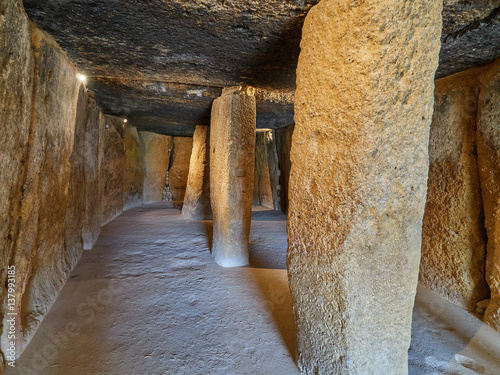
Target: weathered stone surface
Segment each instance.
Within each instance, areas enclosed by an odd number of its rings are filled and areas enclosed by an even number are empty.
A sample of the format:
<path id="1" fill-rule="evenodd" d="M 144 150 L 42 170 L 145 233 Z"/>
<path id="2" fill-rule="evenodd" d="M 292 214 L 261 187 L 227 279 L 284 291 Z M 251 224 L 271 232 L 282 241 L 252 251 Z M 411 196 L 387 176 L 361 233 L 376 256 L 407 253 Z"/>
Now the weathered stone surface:
<path id="1" fill-rule="evenodd" d="M 125 157 L 125 152 L 123 138 L 123 119 L 114 116 L 105 115 L 105 123 L 106 121 L 103 143 L 103 158 L 101 166 L 101 173 L 100 178 L 103 184 L 100 206 L 101 212 L 101 225 L 104 225 L 120 214 L 123 210 L 125 199 L 123 191 L 124 181 Z"/>
<path id="2" fill-rule="evenodd" d="M 500 61 L 497 61 L 486 74 L 481 77 L 483 84 L 479 97 L 478 109 L 477 134 L 478 162 L 485 216 L 485 224 L 488 238 L 486 274 L 491 293 L 490 303 L 485 313 L 484 321 L 500 332 Z"/>
<path id="3" fill-rule="evenodd" d="M 286 214 L 288 213 L 289 199 L 289 181 L 291 166 L 290 155 L 292 140 L 292 136 L 295 124 L 288 125 L 289 126 L 276 130 L 275 134 L 276 140 L 276 145 L 278 156 L 278 162 L 280 174 L 279 175 L 279 187 L 280 205 L 282 212 Z"/>
<path id="4" fill-rule="evenodd" d="M 267 149 L 267 132 L 256 132 L 255 149 L 255 160 L 254 177 L 253 200 L 253 204 L 257 205 L 261 205 L 268 208 L 274 208 L 273 199 L 273 194 L 271 186 Z"/>
<path id="5" fill-rule="evenodd" d="M 95 102 L 93 93 L 91 91 L 88 98 L 87 115 L 87 120 L 85 130 L 85 142 L 84 153 L 85 163 L 84 167 L 85 181 L 85 204 L 82 235 L 85 250 L 91 249 L 97 240 L 100 233 L 101 223 L 101 197 L 103 196 L 104 182 L 100 177 L 104 156 L 105 119 L 100 109 Z"/>
<path id="6" fill-rule="evenodd" d="M 477 98 L 480 83 L 477 78 L 480 73 L 477 69 L 455 75 L 436 81 L 434 112 L 430 131 L 429 152 L 429 172 L 427 200 L 423 224 L 422 243 L 422 253 L 419 280 L 426 288 L 471 311 L 475 309 L 476 303 L 488 297 L 489 291 L 485 278 L 486 238 L 484 227 L 484 216 L 477 163 L 476 134 Z"/>
<path id="7" fill-rule="evenodd" d="M 183 203 L 184 199 L 189 171 L 190 161 L 193 145 L 193 138 L 189 137 L 173 137 L 173 148 L 172 150 L 173 154 L 172 163 L 169 168 L 169 186 L 173 196 L 173 204 L 177 207 L 181 207 Z"/>
<path id="8" fill-rule="evenodd" d="M 274 210 L 280 210 L 281 208 L 279 202 L 278 196 L 279 174 L 278 159 L 275 138 L 275 131 L 271 131 L 266 134 L 267 157 L 268 159 L 268 166 L 270 179 L 270 183 L 272 195 L 273 205 Z"/>
<path id="9" fill-rule="evenodd" d="M 35 67 L 32 117 L 28 156 L 25 162 L 27 172 L 22 190 L 20 221 L 14 261 L 18 275 L 16 307 L 19 319 L 18 334 L 18 355 L 22 352 L 62 288 L 70 271 L 79 259 L 80 252 L 65 251 L 65 219 L 69 198 L 69 189 L 71 165 L 69 160 L 72 153 L 79 83 L 76 79 L 76 70 L 67 57 L 51 37 L 32 25 L 31 30 L 31 41 L 35 59 Z"/>
<path id="10" fill-rule="evenodd" d="M 120 0 L 68 0 L 25 0 L 24 4 L 33 20 L 56 37 L 80 68 L 89 78 L 89 87 L 96 91 L 98 102 L 107 113 L 129 117 L 139 130 L 163 132 L 169 135 L 192 135 L 195 125 L 208 125 L 210 102 L 220 94 L 220 88 L 243 83 L 267 90 L 293 93 L 296 77 L 295 73 L 303 20 L 308 11 L 319 0 L 262 0 L 196 1 L 173 0 L 167 1 L 128 0 L 126 7 Z M 500 35 L 499 0 L 444 0 L 444 25 L 438 77 L 442 77 L 476 66 L 484 65 L 500 56 L 498 40 Z M 257 96 L 257 127 L 274 122 L 284 127 L 293 121 L 293 105 L 276 105 L 272 102 L 264 102 Z"/>
<path id="11" fill-rule="evenodd" d="M 137 130 L 135 127 L 128 125 L 124 125 L 124 137 L 123 139 L 125 155 L 124 166 L 124 179 L 123 192 L 125 197 L 124 210 L 141 204 L 142 202 L 144 177 L 139 142 L 139 138 Z"/>
<path id="12" fill-rule="evenodd" d="M 295 99 L 295 127 L 291 154 L 290 199 L 288 226 L 288 272 L 297 330 L 298 364 L 304 374 L 406 374 L 408 370 L 407 357 L 410 340 L 412 311 L 417 284 L 428 169 L 428 138 L 433 106 L 434 73 L 437 68 L 441 29 L 441 2 L 437 0 L 414 2 L 387 0 L 345 3 L 334 0 L 323 0 L 309 12 L 304 25 L 297 75 L 297 89 Z"/>
<path id="13" fill-rule="evenodd" d="M 28 20 L 22 9 L 22 1 L 1 1 L 0 6 L 0 54 L 2 61 L 0 79 L 0 194 L 0 258 L 1 269 L 0 274 L 0 322 L 4 321 L 7 266 L 12 265 L 20 213 L 20 205 L 25 179 L 28 140 L 31 120 L 32 108 L 33 76 L 33 61 Z M 2 357 L 7 353 L 8 341 L 0 323 L 1 344 L 0 349 L 0 373 L 2 370 L 3 362 Z"/>
<path id="14" fill-rule="evenodd" d="M 211 152 L 210 165 L 210 181 L 211 203 L 213 215 L 213 237 L 212 254 L 219 265 L 226 267 L 247 265 L 249 261 L 248 246 L 251 218 L 253 183 L 254 174 L 256 110 L 252 88 L 235 89 L 229 88 L 222 91 L 222 96 L 213 102 L 210 131 Z"/>
<path id="15" fill-rule="evenodd" d="M 90 186 L 85 181 L 85 138 L 88 109 L 88 96 L 85 88 L 82 83 L 79 88 L 75 122 L 72 152 L 69 159 L 70 165 L 70 176 L 68 188 L 67 210 L 65 216 L 65 252 L 72 254 L 78 254 L 78 259 L 83 250 L 83 225 L 87 194 L 86 189 Z"/>
<path id="16" fill-rule="evenodd" d="M 186 190 L 184 198 L 184 203 L 182 209 L 182 214 L 187 217 L 194 220 L 203 220 L 212 218 L 212 212 L 210 202 L 210 133 L 207 126 L 197 126 L 193 138 L 193 144 Z"/>
<path id="17" fill-rule="evenodd" d="M 162 200 L 162 193 L 165 186 L 165 178 L 169 166 L 170 152 L 172 141 L 172 137 L 157 134 L 149 132 L 139 132 L 139 140 L 144 179 L 143 190 L 143 197 L 144 203 L 148 203 Z"/>

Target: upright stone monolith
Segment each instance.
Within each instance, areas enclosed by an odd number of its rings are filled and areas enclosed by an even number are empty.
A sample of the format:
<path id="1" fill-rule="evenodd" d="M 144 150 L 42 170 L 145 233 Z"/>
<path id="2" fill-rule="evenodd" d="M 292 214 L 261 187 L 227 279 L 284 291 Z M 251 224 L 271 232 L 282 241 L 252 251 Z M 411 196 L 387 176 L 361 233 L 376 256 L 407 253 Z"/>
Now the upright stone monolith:
<path id="1" fill-rule="evenodd" d="M 297 89 L 295 97 L 295 127 L 291 153 L 290 200 L 288 230 L 288 272 L 297 330 L 298 365 L 304 374 L 407 374 L 407 355 L 410 342 L 412 309 L 417 286 L 423 217 L 427 189 L 429 128 L 433 110 L 434 75 L 438 64 L 441 29 L 441 0 L 413 2 L 398 0 L 353 1 L 323 0 L 307 14 L 303 30 L 297 74 Z"/>
<path id="2" fill-rule="evenodd" d="M 214 225 L 212 254 L 218 264 L 225 267 L 242 266 L 248 264 L 249 260 L 248 247 L 251 217 L 254 170 L 255 147 L 256 103 L 252 88 L 227 88 L 223 90 L 222 95 L 213 102 L 210 132 L 211 151 L 210 168 L 210 191 Z"/>

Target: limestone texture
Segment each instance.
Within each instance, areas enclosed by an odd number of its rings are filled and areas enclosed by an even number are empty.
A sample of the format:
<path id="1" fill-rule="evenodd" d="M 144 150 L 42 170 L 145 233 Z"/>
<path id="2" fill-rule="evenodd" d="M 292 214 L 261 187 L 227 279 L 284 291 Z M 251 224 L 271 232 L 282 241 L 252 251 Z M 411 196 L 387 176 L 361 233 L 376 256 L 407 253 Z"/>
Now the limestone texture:
<path id="1" fill-rule="evenodd" d="M 489 285 L 491 293 L 490 303 L 485 312 L 484 321 L 500 332 L 500 61 L 497 61 L 482 78 L 483 85 L 479 96 L 478 109 L 477 134 L 478 162 L 485 217 L 485 225 L 488 239 L 487 250 L 486 279 Z"/>
<path id="2" fill-rule="evenodd" d="M 17 233 L 20 217 L 21 207 L 19 203 L 23 194 L 26 170 L 26 163 L 28 152 L 28 143 L 32 112 L 32 100 L 34 65 L 31 44 L 30 30 L 28 20 L 22 8 L 22 1 L 1 1 L 0 6 L 0 13 L 3 17 L 0 21 L 0 56 L 2 56 L 2 65 L 0 77 L 0 191 L 1 198 L 0 203 L 0 263 L 1 267 L 0 280 L 0 322 L 4 322 L 6 284 L 8 267 L 14 264 L 13 255 L 16 247 Z M 7 353 L 8 343 L 0 323 L 0 334 L 2 338 L 0 346 L 0 373 L 4 364 L 2 358 Z"/>
<path id="3" fill-rule="evenodd" d="M 105 115 L 105 128 L 103 146 L 103 157 L 100 178 L 103 184 L 100 206 L 101 212 L 101 225 L 104 225 L 118 216 L 123 210 L 125 201 L 125 197 L 123 193 L 125 161 L 125 152 L 123 140 L 123 123 L 122 119 L 114 116 Z"/>
<path id="4" fill-rule="evenodd" d="M 438 63 L 441 29 L 441 0 L 417 2 L 380 0 L 368 2 L 341 2 L 337 0 L 323 0 L 308 13 L 304 25 L 297 74 L 297 89 L 295 97 L 295 127 L 292 140 L 287 265 L 297 331 L 298 366 L 304 374 L 406 374 L 408 370 L 408 350 L 410 343 L 411 319 L 417 285 L 428 170 L 428 138 L 433 109 L 434 76 Z"/>
<path id="5" fill-rule="evenodd" d="M 434 112 L 430 131 L 429 150 L 429 172 L 427 200 L 423 223 L 422 244 L 422 254 L 419 278 L 420 283 L 430 290 L 442 296 L 451 302 L 471 311 L 475 311 L 476 303 L 488 297 L 489 291 L 485 278 L 486 246 L 486 235 L 484 227 L 484 216 L 477 162 L 476 133 L 477 100 L 480 83 L 478 79 L 480 72 L 476 69 L 441 79 L 436 81 Z"/>
<path id="6" fill-rule="evenodd" d="M 295 125 L 292 124 L 288 126 L 275 131 L 276 138 L 276 147 L 278 156 L 279 178 L 279 187 L 280 207 L 283 213 L 288 214 L 289 198 L 289 180 L 291 167 L 290 154 L 292 142 L 292 136 Z"/>
<path id="7" fill-rule="evenodd" d="M 85 251 L 91 249 L 97 240 L 100 232 L 101 224 L 101 196 L 103 196 L 104 181 L 100 178 L 104 155 L 104 142 L 105 126 L 106 122 L 103 114 L 97 105 L 94 98 L 93 92 L 90 92 L 88 98 L 87 115 L 87 119 L 85 131 L 85 143 L 84 154 L 85 164 L 84 168 L 85 182 L 85 208 L 83 214 L 83 223 L 82 236 Z"/>
<path id="8" fill-rule="evenodd" d="M 169 188 L 172 193 L 174 206 L 178 207 L 182 207 L 184 199 L 189 171 L 190 162 L 193 145 L 193 137 L 173 137 L 173 147 L 172 151 L 173 155 L 171 163 L 169 167 Z"/>
<path id="9" fill-rule="evenodd" d="M 70 271 L 77 262 L 81 254 L 80 249 L 76 248 L 66 250 L 66 214 L 70 196 L 71 165 L 70 160 L 73 150 L 75 124 L 80 83 L 76 79 L 76 70 L 66 55 L 49 35 L 31 24 L 31 45 L 34 55 L 34 71 L 33 92 L 28 95 L 32 101 L 32 111 L 29 140 L 25 145 L 28 149 L 27 157 L 24 161 L 25 173 L 21 199 L 15 203 L 20 205 L 20 221 L 16 236 L 14 263 L 16 267 L 16 311 L 18 315 L 17 338 L 18 355 L 23 350 L 33 335 L 62 288 Z"/>
<path id="10" fill-rule="evenodd" d="M 193 144 L 186 189 L 182 211 L 184 216 L 193 220 L 201 220 L 212 219 L 212 212 L 210 202 L 210 134 L 208 126 L 197 126 L 193 138 Z"/>
<path id="11" fill-rule="evenodd" d="M 256 105 L 252 87 L 227 88 L 223 90 L 221 97 L 213 102 L 210 131 L 211 152 L 210 163 L 210 182 L 211 202 L 213 217 L 213 235 L 212 254 L 217 264 L 225 267 L 242 266 L 248 264 L 249 260 L 248 248 L 251 219 L 255 149 Z"/>
<path id="12" fill-rule="evenodd" d="M 154 133 L 141 131 L 139 134 L 139 139 L 141 158 L 143 169 L 144 180 L 143 189 L 143 197 L 144 203 L 148 203 L 162 200 L 162 194 L 165 184 L 166 173 L 168 172 L 170 155 L 170 150 L 172 146 L 172 137 L 162 135 Z"/>
<path id="13" fill-rule="evenodd" d="M 267 153 L 268 165 L 273 204 L 273 210 L 279 210 L 281 209 L 278 197 L 279 175 L 279 171 L 278 158 L 275 137 L 276 139 L 276 133 L 274 130 L 266 133 L 266 139 Z"/>
<path id="14" fill-rule="evenodd" d="M 139 136 L 136 128 L 126 124 L 123 127 L 123 141 L 125 154 L 123 176 L 124 174 L 124 179 L 123 190 L 125 202 L 124 203 L 124 210 L 142 204 L 144 178 L 139 141 Z"/>
<path id="15" fill-rule="evenodd" d="M 267 132 L 256 132 L 255 149 L 255 158 L 254 179 L 253 200 L 253 204 L 269 208 L 274 208 L 273 196 L 267 151 Z"/>

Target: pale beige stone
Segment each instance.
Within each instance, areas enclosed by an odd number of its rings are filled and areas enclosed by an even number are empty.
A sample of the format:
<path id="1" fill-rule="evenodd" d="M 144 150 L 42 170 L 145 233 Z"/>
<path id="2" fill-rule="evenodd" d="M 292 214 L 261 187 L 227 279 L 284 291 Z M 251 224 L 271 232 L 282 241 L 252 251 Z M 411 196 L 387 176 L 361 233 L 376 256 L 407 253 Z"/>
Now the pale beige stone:
<path id="1" fill-rule="evenodd" d="M 209 170 L 210 148 L 209 130 L 207 126 L 196 126 L 193 138 L 193 144 L 186 189 L 182 210 L 182 214 L 187 217 L 194 220 L 203 220 L 212 218 L 212 214 L 210 202 L 210 174 Z"/>
<path id="2" fill-rule="evenodd" d="M 222 96 L 216 99 L 213 103 L 211 115 L 210 136 L 211 147 L 210 170 L 210 183 L 211 201 L 213 216 L 213 237 L 212 254 L 219 265 L 226 267 L 247 265 L 249 261 L 248 246 L 251 218 L 255 149 L 256 105 L 252 90 L 228 88 L 223 90 Z"/>
<path id="3" fill-rule="evenodd" d="M 124 206 L 124 210 L 142 204 L 144 178 L 139 141 L 139 137 L 136 127 L 125 124 L 124 127 L 124 135 L 123 139 L 125 155 L 124 166 L 124 178 L 123 191 L 125 199 Z"/>
<path id="4" fill-rule="evenodd" d="M 96 103 L 92 91 L 88 97 L 87 116 L 87 122 L 86 122 L 84 155 L 85 161 L 85 205 L 83 223 L 82 237 L 85 250 L 91 249 L 97 240 L 100 233 L 101 223 L 101 205 L 100 198 L 103 194 L 104 181 L 100 178 L 102 165 L 104 156 L 104 147 L 105 119 L 103 114 Z"/>
<path id="5" fill-rule="evenodd" d="M 485 216 L 485 224 L 488 238 L 487 251 L 486 278 L 490 288 L 491 296 L 490 303 L 485 312 L 484 321 L 500 332 L 500 60 L 491 66 L 489 71 L 481 78 L 483 85 L 479 96 L 477 130 L 478 162 Z"/>
<path id="6" fill-rule="evenodd" d="M 253 200 L 253 204 L 269 208 L 274 208 L 273 195 L 267 151 L 268 148 L 267 143 L 267 132 L 258 131 L 256 134 L 255 147 L 255 158 L 254 181 Z"/>
<path id="7" fill-rule="evenodd" d="M 479 92 L 478 69 L 444 78 L 436 81 L 434 113 L 430 131 L 429 160 L 430 165 L 426 208 L 423 222 L 422 251 L 419 280 L 426 288 L 446 298 L 451 302 L 471 311 L 475 309 L 477 302 L 490 296 L 485 277 L 486 236 L 477 161 L 476 138 L 477 97 Z"/>
<path id="8" fill-rule="evenodd" d="M 193 137 L 173 137 L 173 156 L 169 171 L 169 188 L 172 193 L 174 206 L 179 208 L 182 206 L 184 199 L 189 171 L 190 161 L 193 145 Z"/>
<path id="9" fill-rule="evenodd" d="M 22 8 L 22 1 L 18 0 L 0 2 L 0 13 L 3 17 L 0 21 L 0 56 L 2 56 L 2 72 L 0 76 L 0 220 L 0 262 L 2 269 L 0 276 L 0 324 L 3 320 L 6 304 L 5 294 L 6 290 L 7 266 L 13 265 L 20 214 L 20 202 L 25 186 L 26 163 L 28 152 L 28 141 L 32 111 L 33 71 L 34 64 L 31 46 L 31 40 L 28 20 Z M 0 373 L 2 370 L 3 362 L 1 357 L 7 353 L 8 341 L 5 336 L 5 331 L 0 331 L 2 338 L 0 346 Z M 21 275 L 17 278 L 21 280 Z"/>
<path id="10" fill-rule="evenodd" d="M 77 71 L 66 55 L 49 35 L 31 24 L 31 43 L 35 58 L 35 68 L 31 132 L 28 154 L 25 164 L 27 168 L 21 201 L 20 221 L 14 260 L 18 276 L 16 302 L 19 319 L 18 332 L 18 354 L 20 354 L 33 335 L 62 288 L 70 271 L 78 261 L 81 254 L 79 250 L 67 251 L 65 245 L 65 220 L 69 199 L 69 189 L 71 165 L 69 160 L 73 150 L 75 123 L 79 84 L 76 78 Z"/>
<path id="11" fill-rule="evenodd" d="M 279 173 L 278 157 L 277 152 L 276 143 L 275 139 L 276 135 L 275 131 L 270 131 L 266 133 L 266 141 L 267 151 L 268 165 L 270 180 L 271 191 L 272 195 L 273 207 L 271 207 L 275 210 L 281 210 L 278 197 Z"/>
<path id="12" fill-rule="evenodd" d="M 165 186 L 165 180 L 169 165 L 170 154 L 170 150 L 172 146 L 172 137 L 162 135 L 150 132 L 141 132 L 139 134 L 139 140 L 144 179 L 143 190 L 143 199 L 145 204 L 162 200 L 162 193 Z"/>
<path id="13" fill-rule="evenodd" d="M 100 178 L 102 181 L 102 193 L 100 205 L 101 213 L 101 225 L 105 225 L 119 215 L 123 210 L 125 199 L 123 192 L 124 180 L 125 158 L 125 152 L 123 140 L 123 120 L 115 116 L 105 115 L 105 128 L 104 137 L 102 145 L 103 149 L 103 156 L 100 173 Z"/>
<path id="14" fill-rule="evenodd" d="M 422 226 L 427 186 L 429 129 L 433 108 L 434 75 L 438 62 L 441 28 L 441 2 L 437 0 L 418 2 L 383 0 L 364 2 L 346 2 L 335 0 L 323 0 L 306 15 L 297 72 L 297 88 L 295 98 L 295 126 L 291 153 L 290 200 L 288 226 L 288 272 L 297 330 L 298 364 L 304 374 L 407 374 L 412 312 L 418 279 Z"/>

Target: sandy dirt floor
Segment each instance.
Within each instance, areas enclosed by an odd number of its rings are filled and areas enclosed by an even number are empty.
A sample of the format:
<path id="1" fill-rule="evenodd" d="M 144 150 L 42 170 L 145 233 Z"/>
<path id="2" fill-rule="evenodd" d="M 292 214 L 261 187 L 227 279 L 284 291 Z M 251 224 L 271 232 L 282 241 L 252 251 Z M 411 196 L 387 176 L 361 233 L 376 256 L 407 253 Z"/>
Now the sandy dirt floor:
<path id="1" fill-rule="evenodd" d="M 188 221 L 178 211 L 159 203 L 131 209 L 105 226 L 93 250 L 86 251 L 56 302 L 29 346 L 9 374 L 86 375 L 108 374 L 113 375 L 159 374 L 192 375 L 232 374 L 259 375 L 299 375 L 295 362 L 295 334 L 291 301 L 286 274 L 286 217 L 279 212 L 259 210 L 253 212 L 250 245 L 251 263 L 248 267 L 225 269 L 215 264 L 210 256 L 211 221 Z M 423 289 L 419 289 L 414 314 L 412 343 L 409 353 L 409 374 L 500 374 L 500 335 L 485 326 L 475 317 Z"/>

